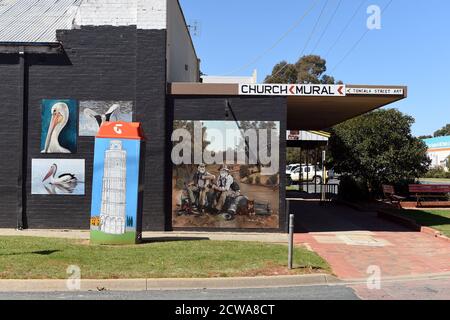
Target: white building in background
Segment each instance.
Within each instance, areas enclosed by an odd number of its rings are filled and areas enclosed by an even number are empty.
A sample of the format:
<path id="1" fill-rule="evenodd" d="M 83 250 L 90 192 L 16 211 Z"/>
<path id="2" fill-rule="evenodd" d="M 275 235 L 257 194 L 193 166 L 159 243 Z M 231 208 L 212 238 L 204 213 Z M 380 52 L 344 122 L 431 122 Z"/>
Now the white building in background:
<path id="1" fill-rule="evenodd" d="M 109 149 L 105 151 L 104 166 L 104 170 L 102 190 L 102 198 L 100 218 L 100 230 L 105 233 L 118 235 L 125 234 L 126 228 L 126 160 L 127 154 L 125 150 L 123 150 L 122 142 L 118 140 L 111 140 Z"/>
<path id="2" fill-rule="evenodd" d="M 428 157 L 432 160 L 431 167 L 434 168 L 442 167 L 444 170 L 448 171 L 449 165 L 448 160 L 450 156 L 450 136 L 443 136 L 445 137 L 440 137 L 428 139 L 424 140 L 428 148 Z"/>

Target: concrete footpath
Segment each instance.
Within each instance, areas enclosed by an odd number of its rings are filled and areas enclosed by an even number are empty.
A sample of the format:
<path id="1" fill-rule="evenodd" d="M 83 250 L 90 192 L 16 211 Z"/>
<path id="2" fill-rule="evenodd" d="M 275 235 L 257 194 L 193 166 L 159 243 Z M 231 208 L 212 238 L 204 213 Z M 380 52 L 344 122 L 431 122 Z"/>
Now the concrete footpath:
<path id="1" fill-rule="evenodd" d="M 244 233 L 222 232 L 143 232 L 143 238 L 145 241 L 178 240 L 188 239 L 191 240 L 197 238 L 202 241 L 206 239 L 218 241 L 245 241 L 256 242 L 279 243 L 283 243 L 287 244 L 288 238 L 288 234 L 278 233 Z M 91 232 L 83 230 L 45 230 L 29 229 L 21 231 L 13 229 L 0 229 L 0 236 L 18 236 L 37 237 L 82 240 L 88 240 Z"/>

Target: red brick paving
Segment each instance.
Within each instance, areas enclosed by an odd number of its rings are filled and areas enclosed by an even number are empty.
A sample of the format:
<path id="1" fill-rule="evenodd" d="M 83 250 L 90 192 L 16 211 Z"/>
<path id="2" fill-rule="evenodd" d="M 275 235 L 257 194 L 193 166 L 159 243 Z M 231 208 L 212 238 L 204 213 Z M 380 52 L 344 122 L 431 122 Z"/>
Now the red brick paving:
<path id="1" fill-rule="evenodd" d="M 422 233 L 409 231 L 390 222 L 377 218 L 376 214 L 362 213 L 344 206 L 333 206 L 321 207 L 316 204 L 302 204 L 298 203 L 296 209 L 296 225 L 306 233 L 296 234 L 295 239 L 296 244 L 306 244 L 329 262 L 335 275 L 342 279 L 368 278 L 367 270 L 370 265 L 379 266 L 384 277 L 441 273 L 450 272 L 450 245 L 447 241 Z M 374 247 L 362 245 L 351 245 L 344 243 L 338 243 L 341 236 L 359 234 L 362 232 L 362 238 L 368 237 L 386 245 Z M 320 243 L 324 241 L 333 241 L 335 238 L 337 243 Z"/>

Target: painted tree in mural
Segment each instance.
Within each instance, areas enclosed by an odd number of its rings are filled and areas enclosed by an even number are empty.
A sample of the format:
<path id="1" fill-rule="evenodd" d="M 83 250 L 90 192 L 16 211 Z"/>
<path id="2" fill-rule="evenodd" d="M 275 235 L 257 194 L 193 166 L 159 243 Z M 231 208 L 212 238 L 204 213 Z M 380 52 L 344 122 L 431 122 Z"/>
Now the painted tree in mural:
<path id="1" fill-rule="evenodd" d="M 260 144 L 267 149 L 259 150 L 260 146 L 259 140 L 261 132 L 258 132 L 257 139 L 258 137 L 258 153 L 261 152 L 268 155 L 271 154 L 271 130 L 277 130 L 277 123 L 273 121 L 239 121 L 239 127 L 242 132 L 244 132 L 250 129 L 263 130 L 267 130 L 267 136 L 266 138 L 267 144 Z M 239 143 L 239 149 L 245 149 L 247 161 L 250 156 L 250 151 L 246 142 L 242 136 Z M 278 143 L 279 137 L 280 136 L 276 136 L 277 141 L 273 141 L 272 143 Z M 258 164 L 259 170 L 261 166 L 258 160 Z M 258 155 L 252 155 L 257 158 L 258 158 Z"/>
<path id="2" fill-rule="evenodd" d="M 362 181 L 367 187 L 369 192 L 375 192 L 383 183 L 395 184 L 406 182 L 410 182 L 426 173 L 430 164 L 430 160 L 427 155 L 427 147 L 422 141 L 412 135 L 411 126 L 414 122 L 413 118 L 394 109 L 376 111 L 348 121 L 334 127 L 332 136 L 329 143 L 330 150 L 329 161 L 333 166 L 336 173 L 343 174 Z"/>
<path id="3" fill-rule="evenodd" d="M 337 83 L 341 85 L 342 81 L 335 81 L 334 77 L 330 76 L 326 74 L 327 69 L 326 64 L 326 60 L 316 55 L 309 55 L 301 57 L 295 64 L 290 64 L 285 61 L 283 61 L 275 65 L 272 71 L 272 74 L 267 76 L 264 83 L 285 83 L 292 84 L 296 83 L 305 84 L 333 84 Z"/>

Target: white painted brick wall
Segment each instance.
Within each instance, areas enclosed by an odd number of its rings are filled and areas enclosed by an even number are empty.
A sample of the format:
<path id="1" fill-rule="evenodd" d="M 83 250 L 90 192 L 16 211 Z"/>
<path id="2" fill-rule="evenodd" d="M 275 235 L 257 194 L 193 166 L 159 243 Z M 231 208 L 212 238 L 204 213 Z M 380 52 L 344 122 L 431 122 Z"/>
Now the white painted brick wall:
<path id="1" fill-rule="evenodd" d="M 138 0 L 137 13 L 137 25 L 139 29 L 167 29 L 167 0 Z"/>
<path id="2" fill-rule="evenodd" d="M 166 29 L 167 23 L 167 0 L 84 0 L 80 6 L 73 23 L 78 26 L 98 26 L 103 25 L 122 26 L 135 25 L 140 29 Z"/>

